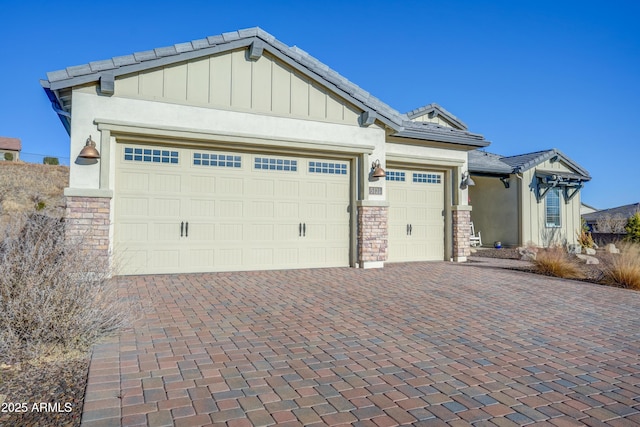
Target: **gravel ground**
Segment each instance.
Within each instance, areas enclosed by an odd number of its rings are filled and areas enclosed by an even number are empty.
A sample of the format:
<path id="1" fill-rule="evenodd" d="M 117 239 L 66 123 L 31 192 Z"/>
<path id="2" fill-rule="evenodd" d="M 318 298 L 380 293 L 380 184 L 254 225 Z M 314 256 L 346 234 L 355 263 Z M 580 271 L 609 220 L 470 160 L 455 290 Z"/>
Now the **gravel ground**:
<path id="1" fill-rule="evenodd" d="M 0 426 L 4 427 L 13 426 L 29 427 L 34 426 L 80 426 L 81 415 L 89 363 L 89 355 L 83 357 L 67 360 L 47 362 L 40 362 L 36 365 L 29 364 L 15 365 L 0 364 Z"/>
<path id="2" fill-rule="evenodd" d="M 600 284 L 603 278 L 603 270 L 610 262 L 611 255 L 603 251 L 598 251 L 595 256 L 600 262 L 600 264 L 594 265 L 592 264 L 588 265 L 576 258 L 575 259 L 577 265 L 578 265 L 584 276 L 582 280 L 593 283 Z M 477 251 L 470 256 L 477 257 L 497 258 L 506 259 L 514 259 L 519 260 L 520 256 L 516 248 L 504 248 L 500 249 L 488 248 L 482 248 L 475 250 Z M 520 270 L 524 270 L 534 272 L 533 266 L 530 268 L 523 268 Z"/>

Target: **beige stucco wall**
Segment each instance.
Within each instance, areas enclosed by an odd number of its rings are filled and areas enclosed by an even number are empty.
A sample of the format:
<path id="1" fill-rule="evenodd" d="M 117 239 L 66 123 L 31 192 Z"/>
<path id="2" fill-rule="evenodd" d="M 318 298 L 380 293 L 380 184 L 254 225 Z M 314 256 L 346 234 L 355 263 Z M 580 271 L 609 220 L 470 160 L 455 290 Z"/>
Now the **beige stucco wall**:
<path id="1" fill-rule="evenodd" d="M 535 170 L 554 171 L 559 171 L 575 173 L 569 166 L 560 161 L 555 162 L 547 161 L 542 164 L 523 173 L 521 182 L 522 188 L 522 237 L 523 243 L 532 242 L 538 245 L 545 246 L 556 243 L 576 243 L 577 238 L 576 232 L 580 227 L 580 194 L 578 194 L 567 203 L 561 195 L 561 228 L 549 228 L 545 226 L 545 202 L 544 198 L 538 202 L 536 198 L 536 186 Z"/>
<path id="2" fill-rule="evenodd" d="M 498 178 L 473 176 L 476 185 L 469 188 L 470 203 L 473 208 L 471 216 L 476 232 L 480 231 L 483 245 L 490 245 L 499 240 L 503 246 L 519 246 L 518 217 L 518 180 L 512 175 L 510 179 L 510 187 L 506 188 Z"/>

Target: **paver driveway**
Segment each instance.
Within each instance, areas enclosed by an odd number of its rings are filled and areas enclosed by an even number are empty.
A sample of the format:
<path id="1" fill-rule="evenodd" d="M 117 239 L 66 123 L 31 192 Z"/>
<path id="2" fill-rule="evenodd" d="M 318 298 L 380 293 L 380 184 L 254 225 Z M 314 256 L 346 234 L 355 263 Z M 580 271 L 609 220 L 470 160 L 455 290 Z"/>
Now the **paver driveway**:
<path id="1" fill-rule="evenodd" d="M 333 269 L 131 277 L 119 278 L 121 285 L 148 305 L 147 313 L 134 329 L 94 348 L 83 413 L 83 425 L 272 425 L 470 425 L 633 425 L 640 424 L 640 293 L 471 264 L 417 263 L 390 265 L 381 270 Z"/>

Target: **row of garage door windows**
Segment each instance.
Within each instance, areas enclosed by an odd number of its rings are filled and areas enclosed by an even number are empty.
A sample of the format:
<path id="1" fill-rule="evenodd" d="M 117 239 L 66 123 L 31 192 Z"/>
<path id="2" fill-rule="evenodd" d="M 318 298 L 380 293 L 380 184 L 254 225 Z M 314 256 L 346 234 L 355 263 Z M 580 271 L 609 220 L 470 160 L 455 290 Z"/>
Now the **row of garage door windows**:
<path id="1" fill-rule="evenodd" d="M 129 147 L 124 148 L 124 160 L 134 162 L 179 164 L 179 155 L 177 151 L 154 149 L 148 149 Z M 241 156 L 217 153 L 209 153 L 193 152 L 193 165 L 218 167 L 241 168 L 242 164 Z M 254 157 L 254 169 L 267 170 L 289 171 L 293 172 L 297 171 L 299 161 L 292 159 L 265 157 Z M 338 162 L 327 162 L 309 161 L 309 172 L 316 173 L 343 175 L 347 175 L 347 164 Z M 413 172 L 412 182 L 419 183 L 440 184 L 442 179 L 440 174 Z M 405 182 L 407 178 L 404 171 L 387 171 L 385 180 Z"/>

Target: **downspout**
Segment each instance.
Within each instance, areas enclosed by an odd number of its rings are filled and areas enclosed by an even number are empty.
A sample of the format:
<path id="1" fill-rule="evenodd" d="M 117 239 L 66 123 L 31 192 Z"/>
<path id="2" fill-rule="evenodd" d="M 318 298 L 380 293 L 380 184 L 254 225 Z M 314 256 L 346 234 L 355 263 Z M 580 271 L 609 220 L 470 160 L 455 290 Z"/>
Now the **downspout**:
<path id="1" fill-rule="evenodd" d="M 514 171 L 515 177 L 521 181 L 517 187 L 517 200 L 518 216 L 517 214 L 518 222 L 518 237 L 519 245 L 522 246 L 524 245 L 523 238 L 523 219 L 522 217 L 524 214 L 522 207 L 522 202 L 523 202 L 522 198 L 523 190 L 522 192 L 523 180 L 523 176 L 520 175 L 519 168 Z"/>

